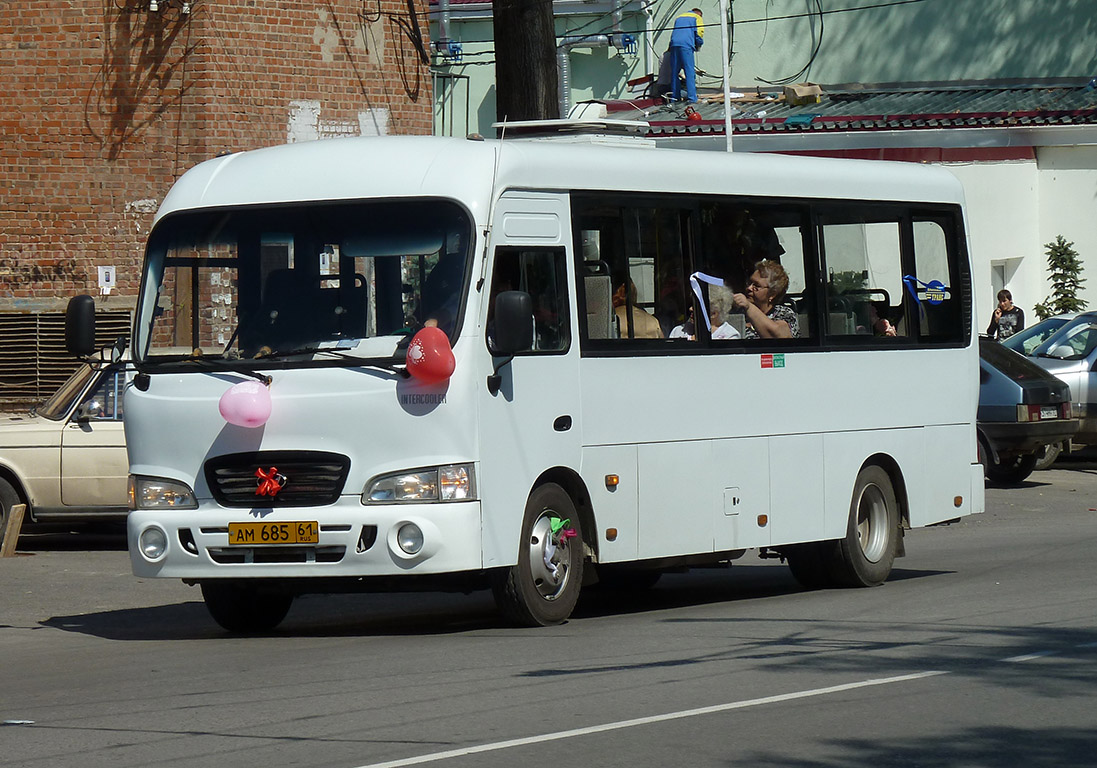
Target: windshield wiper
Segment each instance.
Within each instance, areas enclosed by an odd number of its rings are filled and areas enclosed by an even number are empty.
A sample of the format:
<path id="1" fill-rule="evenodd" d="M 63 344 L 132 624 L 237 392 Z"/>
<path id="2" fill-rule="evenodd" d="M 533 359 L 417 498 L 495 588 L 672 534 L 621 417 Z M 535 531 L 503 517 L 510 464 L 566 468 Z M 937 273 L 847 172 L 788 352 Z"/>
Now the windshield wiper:
<path id="1" fill-rule="evenodd" d="M 334 358 L 356 362 L 362 367 L 367 367 L 398 374 L 404 378 L 410 376 L 405 367 L 400 366 L 394 362 L 387 363 L 376 358 L 366 358 L 351 354 L 338 349 L 308 346 L 288 350 L 275 350 L 260 352 L 251 359 L 256 360 L 268 360 L 280 357 L 289 357 L 310 354 L 323 354 Z"/>
<path id="2" fill-rule="evenodd" d="M 193 356 L 182 358 L 179 362 L 193 364 L 200 368 L 209 371 L 221 371 L 226 369 L 216 364 L 211 360 L 204 357 L 198 357 Z M 270 385 L 271 377 L 264 374 L 234 365 L 230 370 L 236 373 L 256 379 L 266 385 Z M 238 361 L 231 361 L 235 363 Z"/>

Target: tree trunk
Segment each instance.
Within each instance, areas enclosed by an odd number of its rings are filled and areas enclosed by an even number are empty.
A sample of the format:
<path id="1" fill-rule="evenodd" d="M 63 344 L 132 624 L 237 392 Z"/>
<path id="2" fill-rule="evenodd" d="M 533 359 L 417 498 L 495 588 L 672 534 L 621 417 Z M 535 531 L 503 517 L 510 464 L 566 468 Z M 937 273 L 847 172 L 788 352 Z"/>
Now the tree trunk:
<path id="1" fill-rule="evenodd" d="M 500 0 L 493 3 L 493 17 L 496 83 L 497 121 L 505 121 L 555 119 L 559 117 L 558 94 L 558 75 L 556 67 L 556 48 L 552 0 Z"/>

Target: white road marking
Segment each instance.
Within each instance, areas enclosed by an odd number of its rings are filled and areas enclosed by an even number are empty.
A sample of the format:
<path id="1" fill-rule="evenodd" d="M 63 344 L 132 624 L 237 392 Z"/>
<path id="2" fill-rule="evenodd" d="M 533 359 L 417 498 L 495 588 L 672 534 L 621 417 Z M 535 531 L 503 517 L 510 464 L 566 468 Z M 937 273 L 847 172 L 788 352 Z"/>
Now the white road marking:
<path id="1" fill-rule="evenodd" d="M 1019 663 L 1049 656 L 1056 655 L 1056 651 L 1043 651 L 1002 659 L 1001 661 L 1005 663 Z"/>
<path id="2" fill-rule="evenodd" d="M 873 679 L 833 686 L 679 711 L 527 737 L 472 746 L 379 763 L 364 765 L 358 768 L 399 768 L 488 752 L 640 726 L 751 707 L 837 693 L 869 687 L 899 683 L 948 674 L 944 671 L 927 671 L 886 678 Z"/>

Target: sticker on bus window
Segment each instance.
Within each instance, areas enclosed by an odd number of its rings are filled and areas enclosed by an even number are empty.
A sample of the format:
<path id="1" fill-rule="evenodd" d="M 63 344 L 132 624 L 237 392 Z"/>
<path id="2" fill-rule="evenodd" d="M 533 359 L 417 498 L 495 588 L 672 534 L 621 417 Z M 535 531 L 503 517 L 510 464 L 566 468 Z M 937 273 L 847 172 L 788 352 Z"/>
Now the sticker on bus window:
<path id="1" fill-rule="evenodd" d="M 760 357 L 761 368 L 765 369 L 780 368 L 785 368 L 785 357 L 783 353 L 779 353 L 777 354 L 762 354 Z"/>
<path id="2" fill-rule="evenodd" d="M 942 303 L 946 300 L 946 287 L 940 281 L 934 280 L 925 285 L 926 291 L 925 299 L 929 304 L 938 305 Z"/>
<path id="3" fill-rule="evenodd" d="M 924 301 L 932 305 L 939 305 L 948 299 L 948 288 L 940 280 L 932 280 L 927 283 L 922 281 L 911 275 L 907 275 L 903 277 L 903 281 L 912 297 L 917 302 Z M 918 286 L 922 287 L 924 294 L 923 298 L 918 296 Z"/>

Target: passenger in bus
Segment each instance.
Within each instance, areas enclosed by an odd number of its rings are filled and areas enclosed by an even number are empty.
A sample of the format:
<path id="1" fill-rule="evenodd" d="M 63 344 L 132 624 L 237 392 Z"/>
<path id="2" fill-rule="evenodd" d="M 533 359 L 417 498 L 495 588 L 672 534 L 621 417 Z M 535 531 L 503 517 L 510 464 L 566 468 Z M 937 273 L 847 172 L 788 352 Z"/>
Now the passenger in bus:
<path id="1" fill-rule="evenodd" d="M 787 273 L 778 262 L 764 260 L 757 263 L 749 279 L 745 293 L 737 293 L 733 295 L 734 306 L 746 313 L 747 323 L 744 339 L 770 338 L 796 338 L 799 334 L 799 322 L 795 309 L 782 303 L 789 284 Z"/>
<path id="2" fill-rule="evenodd" d="M 620 338 L 664 338 L 661 326 L 657 318 L 636 305 L 637 293 L 635 284 L 630 280 L 620 284 L 614 293 L 612 300 L 618 328 L 618 334 Z M 628 307 L 631 307 L 631 313 L 628 313 Z M 629 321 L 631 317 L 631 334 Z"/>
<path id="3" fill-rule="evenodd" d="M 878 337 L 896 337 L 897 331 L 887 318 L 887 306 L 886 302 L 879 301 L 868 303 L 868 324 L 869 332 Z"/>
<path id="4" fill-rule="evenodd" d="M 682 323 L 675 326 L 668 335 L 668 338 L 675 339 L 683 339 L 696 340 L 695 326 L 693 318 L 693 311 L 690 307 L 687 317 Z"/>
<path id="5" fill-rule="evenodd" d="M 772 224 L 755 216 L 748 208 L 720 205 L 707 212 L 712 221 L 706 231 L 708 253 L 702 271 L 724 278 L 726 286 L 737 292 L 743 292 L 745 288 L 744 282 L 756 263 L 761 260 L 780 262 L 785 251 Z"/>
<path id="6" fill-rule="evenodd" d="M 711 339 L 718 340 L 736 339 L 740 338 L 740 334 L 739 330 L 729 323 L 718 308 L 714 305 L 710 310 L 711 332 Z"/>

